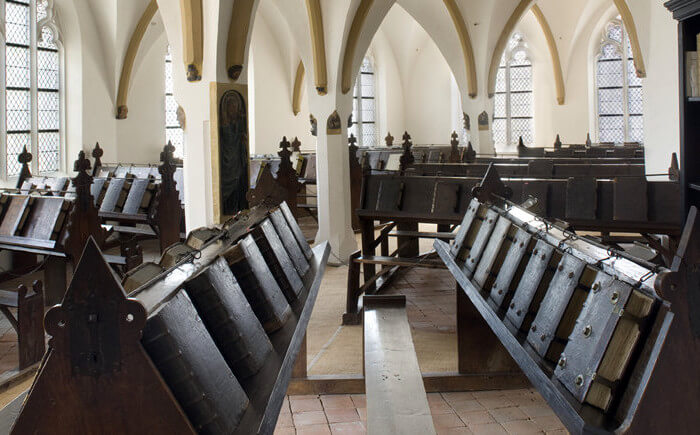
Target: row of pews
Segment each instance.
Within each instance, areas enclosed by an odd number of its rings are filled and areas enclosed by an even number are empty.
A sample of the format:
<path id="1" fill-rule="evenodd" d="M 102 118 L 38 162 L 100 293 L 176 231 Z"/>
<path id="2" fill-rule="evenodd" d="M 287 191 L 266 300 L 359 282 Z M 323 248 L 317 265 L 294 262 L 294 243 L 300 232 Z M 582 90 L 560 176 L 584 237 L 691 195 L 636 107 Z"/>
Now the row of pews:
<path id="1" fill-rule="evenodd" d="M 482 197 L 470 201 L 453 243 L 435 240 L 434 248 L 457 282 L 459 353 L 483 355 L 485 336 L 502 345 L 490 348 L 491 356 L 484 358 L 491 368 L 498 369 L 499 356 L 507 353 L 541 394 L 571 433 L 689 433 L 697 429 L 700 383 L 697 378 L 682 375 L 700 365 L 700 347 L 693 329 L 699 320 L 692 305 L 693 280 L 687 280 L 696 259 L 690 246 L 697 245 L 696 210 L 691 211 L 680 248 L 670 269 L 634 258 L 573 234 L 544 220 L 536 214 L 502 198 L 503 186 L 485 187 Z"/>
<path id="2" fill-rule="evenodd" d="M 148 263 L 125 276 L 123 284 L 116 280 L 94 240 L 88 242 L 62 304 L 51 309 L 45 316 L 45 329 L 52 339 L 33 386 L 0 412 L 0 428 L 10 433 L 112 433 L 135 433 L 273 434 L 290 378 L 305 371 L 305 335 L 329 254 L 327 242 L 312 248 L 305 241 L 289 207 L 283 202 L 279 207 L 261 206 L 240 213 L 221 227 L 203 228 L 191 232 L 184 243 L 179 243 L 166 250 L 159 263 Z M 300 366 L 294 366 L 300 354 Z"/>

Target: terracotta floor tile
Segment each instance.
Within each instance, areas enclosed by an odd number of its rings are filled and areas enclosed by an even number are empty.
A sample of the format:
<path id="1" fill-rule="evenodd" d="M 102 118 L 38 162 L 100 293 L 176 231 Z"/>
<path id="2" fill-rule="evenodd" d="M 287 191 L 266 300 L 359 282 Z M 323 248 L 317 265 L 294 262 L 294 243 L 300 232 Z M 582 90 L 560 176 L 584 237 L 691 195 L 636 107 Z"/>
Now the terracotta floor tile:
<path id="1" fill-rule="evenodd" d="M 517 435 L 538 434 L 544 433 L 544 431 L 537 426 L 533 421 L 529 420 L 518 420 L 507 422 L 502 424 L 503 426 L 509 434 Z"/>
<path id="2" fill-rule="evenodd" d="M 356 408 L 366 408 L 366 397 L 363 393 L 362 395 L 352 395 L 350 396 Z"/>
<path id="3" fill-rule="evenodd" d="M 294 435 L 296 434 L 296 430 L 292 427 L 285 427 L 281 428 L 279 427 L 275 429 L 274 434 L 275 435 Z"/>
<path id="4" fill-rule="evenodd" d="M 487 391 L 476 391 L 472 392 L 472 394 L 477 400 L 482 399 L 503 397 L 507 395 L 508 394 L 507 390 L 491 390 Z"/>
<path id="5" fill-rule="evenodd" d="M 343 423 L 359 421 L 359 416 L 355 408 L 338 408 L 334 409 L 326 409 L 325 412 L 329 423 Z"/>
<path id="6" fill-rule="evenodd" d="M 298 429 L 302 426 L 306 426 L 322 424 L 326 424 L 327 420 L 325 415 L 323 411 L 312 411 L 308 412 L 293 413 L 293 418 L 294 426 Z"/>
<path id="7" fill-rule="evenodd" d="M 291 408 L 292 413 L 306 412 L 311 411 L 323 411 L 323 408 L 320 399 L 311 399 L 295 400 L 293 397 L 290 402 Z"/>
<path id="8" fill-rule="evenodd" d="M 481 410 L 479 411 L 473 411 L 458 413 L 459 417 L 463 420 L 465 424 L 471 428 L 472 425 L 486 424 L 495 422 L 495 420 L 491 414 L 486 410 Z"/>
<path id="9" fill-rule="evenodd" d="M 332 435 L 340 434 L 347 435 L 362 435 L 366 434 L 366 429 L 361 422 L 347 422 L 345 423 L 336 423 L 330 425 Z"/>
<path id="10" fill-rule="evenodd" d="M 452 404 L 456 402 L 468 401 L 469 400 L 474 400 L 474 396 L 473 396 L 472 392 L 450 392 L 446 393 L 442 393 L 443 398 L 449 403 Z"/>
<path id="11" fill-rule="evenodd" d="M 436 428 L 446 428 L 465 427 L 464 423 L 456 414 L 452 413 L 452 414 L 433 415 L 433 422 Z"/>
<path id="12" fill-rule="evenodd" d="M 367 420 L 367 409 L 365 408 L 357 408 L 356 410 L 359 416 L 360 420 L 361 421 L 366 422 Z"/>
<path id="13" fill-rule="evenodd" d="M 510 407 L 514 406 L 514 403 L 504 396 L 500 397 L 489 397 L 481 398 L 477 397 L 477 399 L 485 408 L 490 409 L 494 409 Z"/>
<path id="14" fill-rule="evenodd" d="M 474 435 L 507 435 L 506 430 L 498 423 L 490 423 L 486 424 L 481 424 L 469 427 Z"/>
<path id="15" fill-rule="evenodd" d="M 510 407 L 506 408 L 501 408 L 488 410 L 497 422 L 502 423 L 518 420 L 525 420 L 529 418 L 523 411 L 516 407 Z"/>
<path id="16" fill-rule="evenodd" d="M 559 418 L 554 415 L 552 416 L 545 416 L 539 417 L 532 419 L 538 427 L 542 429 L 547 432 L 561 429 L 565 429 Z"/>
<path id="17" fill-rule="evenodd" d="M 548 405 L 544 404 L 535 404 L 537 405 L 525 406 L 520 407 L 521 410 L 531 418 L 534 419 L 540 417 L 554 416 L 554 413 Z"/>
<path id="18" fill-rule="evenodd" d="M 437 435 L 470 435 L 473 433 L 472 432 L 469 428 L 465 427 L 457 427 L 453 428 L 436 428 Z"/>
<path id="19" fill-rule="evenodd" d="M 296 429 L 296 435 L 329 435 L 331 434 L 329 426 L 326 424 L 318 425 L 306 426 Z"/>
<path id="20" fill-rule="evenodd" d="M 440 402 L 434 401 L 433 403 L 429 403 L 430 410 L 432 415 L 443 414 L 449 414 L 454 413 L 453 409 L 448 403 L 444 401 Z"/>
<path id="21" fill-rule="evenodd" d="M 294 427 L 293 419 L 292 418 L 292 414 L 280 414 L 278 418 L 276 427 L 279 428 Z"/>
<path id="22" fill-rule="evenodd" d="M 321 401 L 325 410 L 334 409 L 340 409 L 355 408 L 355 406 L 350 396 L 351 395 L 321 395 Z"/>
<path id="23" fill-rule="evenodd" d="M 565 429 L 558 429 L 560 430 L 549 431 L 545 431 L 546 435 L 569 435 L 569 432 Z"/>
<path id="24" fill-rule="evenodd" d="M 466 400 L 464 401 L 456 402 L 452 404 L 453 409 L 458 413 L 485 410 L 486 408 L 480 403 L 476 400 Z"/>

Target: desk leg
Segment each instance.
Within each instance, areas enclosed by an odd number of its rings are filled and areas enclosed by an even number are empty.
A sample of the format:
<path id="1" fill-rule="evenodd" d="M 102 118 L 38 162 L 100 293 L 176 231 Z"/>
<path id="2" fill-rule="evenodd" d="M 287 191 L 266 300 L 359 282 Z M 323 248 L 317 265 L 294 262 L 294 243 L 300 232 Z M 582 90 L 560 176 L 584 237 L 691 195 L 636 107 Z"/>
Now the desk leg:
<path id="1" fill-rule="evenodd" d="M 411 258 L 416 258 L 420 254 L 419 241 L 418 237 L 398 237 L 397 243 L 399 248 L 398 253 L 398 257 Z M 419 226 L 417 222 L 398 222 L 396 227 L 398 231 L 411 231 L 415 232 L 418 231 Z"/>
<path id="2" fill-rule="evenodd" d="M 306 334 L 305 334 L 300 350 L 294 365 L 292 369 L 292 378 L 297 379 L 302 379 L 307 378 L 307 343 Z"/>
<path id="3" fill-rule="evenodd" d="M 67 276 L 66 269 L 67 263 L 66 258 L 52 256 L 48 256 L 44 265 L 44 274 L 45 302 L 46 306 L 52 306 L 61 303 L 67 288 Z"/>

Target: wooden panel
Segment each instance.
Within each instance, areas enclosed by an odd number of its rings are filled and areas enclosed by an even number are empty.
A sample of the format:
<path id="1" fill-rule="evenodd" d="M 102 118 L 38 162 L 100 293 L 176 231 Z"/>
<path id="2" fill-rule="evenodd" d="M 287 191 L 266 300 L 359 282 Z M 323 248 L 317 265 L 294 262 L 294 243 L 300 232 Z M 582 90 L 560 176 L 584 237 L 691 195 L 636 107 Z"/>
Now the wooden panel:
<path id="1" fill-rule="evenodd" d="M 66 201 L 62 198 L 56 198 L 45 197 L 41 198 L 36 198 L 32 206 L 25 225 L 21 232 L 22 236 L 35 239 L 50 240 L 65 217 L 60 215 L 66 210 Z"/>
<path id="2" fill-rule="evenodd" d="M 648 218 L 648 209 L 647 205 L 648 201 L 647 186 L 646 178 L 628 177 L 615 178 L 613 183 L 614 195 L 614 209 L 613 220 L 646 222 Z"/>
<path id="3" fill-rule="evenodd" d="M 125 184 L 127 180 L 123 178 L 111 178 L 100 207 L 100 211 L 111 212 L 117 212 L 121 210 L 120 206 L 123 202 L 126 196 L 124 190 Z"/>
<path id="4" fill-rule="evenodd" d="M 492 273 L 492 269 L 496 266 L 497 258 L 500 251 L 506 240 L 511 227 L 511 222 L 507 219 L 503 217 L 499 217 L 494 229 L 491 234 L 487 245 L 477 267 L 473 277 L 473 282 L 484 291 L 489 290 L 486 285 L 488 279 Z"/>
<path id="5" fill-rule="evenodd" d="M 555 336 L 557 329 L 582 274 L 585 266 L 584 262 L 573 256 L 565 254 L 559 264 L 535 319 L 528 334 L 528 341 L 541 356 L 545 356 Z"/>
<path id="6" fill-rule="evenodd" d="M 451 248 L 451 253 L 456 258 L 462 249 L 467 238 L 468 231 L 471 227 L 473 222 L 480 207 L 479 200 L 473 199 L 469 205 L 456 236 Z"/>
<path id="7" fill-rule="evenodd" d="M 571 178 L 567 181 L 566 196 L 566 218 L 583 219 L 595 219 L 597 207 L 597 183 L 595 178 Z"/>
<path id="8" fill-rule="evenodd" d="M 526 253 L 532 237 L 525 230 L 518 228 L 508 253 L 492 287 L 490 290 L 490 297 L 495 303 L 497 307 L 501 306 L 507 296 L 511 293 L 514 286 L 517 282 L 513 282 L 517 272 Z"/>
<path id="9" fill-rule="evenodd" d="M 414 347 L 405 308 L 405 297 L 364 297 L 364 329 L 365 379 L 367 403 L 367 433 L 371 435 L 398 434 L 409 434 L 423 435 L 436 434 Z"/>
<path id="10" fill-rule="evenodd" d="M 554 252 L 554 248 L 543 240 L 539 240 L 536 244 L 522 277 L 516 289 L 511 303 L 507 312 L 506 317 L 517 329 L 521 327 L 529 311 L 534 298 L 547 269 L 549 263 Z"/>
<path id="11" fill-rule="evenodd" d="M 387 179 L 380 182 L 376 203 L 374 207 L 375 210 L 388 212 L 401 210 L 402 206 L 403 193 L 405 184 L 398 179 Z"/>
<path id="12" fill-rule="evenodd" d="M 0 224 L 0 235 L 11 236 L 15 235 L 22 223 L 28 211 L 27 207 L 28 207 L 30 201 L 30 197 L 22 195 L 17 196 L 12 196 L 10 203 L 8 206 L 2 221 Z"/>
<path id="13" fill-rule="evenodd" d="M 132 181 L 123 207 L 122 212 L 126 214 L 138 214 L 145 194 L 150 183 L 149 178 L 137 178 Z"/>
<path id="14" fill-rule="evenodd" d="M 488 209 L 483 222 L 477 234 L 474 242 L 470 249 L 468 254 L 465 259 L 464 269 L 473 272 L 475 271 L 483 251 L 488 243 L 489 238 L 499 216 L 495 211 Z"/>

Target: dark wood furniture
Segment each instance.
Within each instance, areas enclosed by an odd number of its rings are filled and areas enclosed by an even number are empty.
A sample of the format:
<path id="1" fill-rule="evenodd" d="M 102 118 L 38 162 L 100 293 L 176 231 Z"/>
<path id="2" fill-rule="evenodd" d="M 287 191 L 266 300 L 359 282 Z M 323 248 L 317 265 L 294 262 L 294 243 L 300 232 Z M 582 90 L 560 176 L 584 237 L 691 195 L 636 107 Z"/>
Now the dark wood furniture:
<path id="1" fill-rule="evenodd" d="M 688 433 L 696 429 L 699 383 L 697 377 L 681 375 L 697 366 L 700 353 L 697 339 L 692 339 L 686 314 L 687 292 L 679 262 L 671 270 L 644 262 L 581 238 L 501 198 L 502 187 L 498 190 L 487 188 L 478 193 L 482 202 L 472 200 L 453 245 L 435 240 L 435 249 L 458 282 L 458 315 L 480 316 L 569 430 L 573 433 L 617 433 L 629 430 L 633 433 Z M 684 352 L 683 362 L 678 360 L 680 352 Z"/>
<path id="2" fill-rule="evenodd" d="M 256 208 L 238 215 L 221 229 L 201 230 L 187 238 L 199 248 L 183 249 L 172 267 L 161 271 L 127 295 L 111 273 L 96 245 L 90 241 L 62 305 L 47 312 L 45 323 L 52 340 L 38 375 L 14 424 L 12 433 L 91 433 L 108 432 L 118 425 L 120 433 L 197 433 L 272 434 L 293 372 L 305 372 L 305 332 L 318 292 L 329 253 L 328 243 L 321 243 L 312 250 L 293 236 L 300 231 L 287 209 Z M 233 277 L 235 260 L 229 256 L 243 244 L 249 249 L 246 260 L 253 269 L 269 269 L 266 279 L 272 281 L 263 288 L 268 292 L 293 272 L 302 283 L 298 295 L 281 295 L 290 309 L 289 318 L 272 332 L 261 332 L 262 313 L 255 308 L 260 294 L 248 292 L 259 277 Z M 257 352 L 267 342 L 270 349 L 251 372 L 243 373 L 240 358 L 247 355 L 244 345 Z M 261 243 L 252 239 L 255 228 L 260 228 L 269 243 L 277 245 L 263 256 Z M 221 326 L 217 320 L 222 316 L 234 320 Z M 273 258 L 282 265 L 283 270 L 269 264 Z M 294 365 L 298 357 L 302 358 L 303 367 Z M 52 413 L 46 413 L 47 403 L 52 403 Z M 258 338 L 247 342 L 254 332 Z M 300 263 L 285 261 L 288 256 Z"/>
<path id="3" fill-rule="evenodd" d="M 39 362 L 42 358 L 45 350 L 45 346 L 43 325 L 44 307 L 43 291 L 41 281 L 35 281 L 30 289 L 23 285 L 14 290 L 0 290 L 0 311 L 6 317 L 17 334 L 18 339 L 19 367 L 19 372 Z M 10 309 L 16 310 L 15 315 Z"/>
<path id="4" fill-rule="evenodd" d="M 415 434 L 428 435 L 436 433 L 420 369 L 418 363 L 406 312 L 406 296 L 398 296 L 369 296 L 364 299 L 364 315 L 363 330 L 365 383 L 367 404 L 367 434 Z"/>

